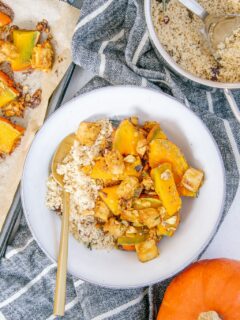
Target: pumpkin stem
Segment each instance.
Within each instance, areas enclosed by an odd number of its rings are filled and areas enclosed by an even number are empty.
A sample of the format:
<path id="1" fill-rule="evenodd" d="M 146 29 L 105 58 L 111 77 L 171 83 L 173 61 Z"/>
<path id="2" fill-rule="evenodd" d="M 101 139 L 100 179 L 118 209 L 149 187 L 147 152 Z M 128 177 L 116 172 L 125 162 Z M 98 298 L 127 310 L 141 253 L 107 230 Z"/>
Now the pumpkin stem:
<path id="1" fill-rule="evenodd" d="M 204 312 L 200 313 L 197 320 L 221 320 L 221 319 L 217 313 L 218 312 L 212 311 L 207 311 L 209 312 Z"/>

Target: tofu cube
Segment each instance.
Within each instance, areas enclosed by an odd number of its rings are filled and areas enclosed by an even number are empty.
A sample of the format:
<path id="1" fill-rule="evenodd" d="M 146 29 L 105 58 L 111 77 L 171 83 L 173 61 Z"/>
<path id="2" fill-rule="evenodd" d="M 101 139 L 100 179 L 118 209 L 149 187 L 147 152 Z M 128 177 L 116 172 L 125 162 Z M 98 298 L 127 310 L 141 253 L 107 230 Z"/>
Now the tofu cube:
<path id="1" fill-rule="evenodd" d="M 188 168 L 184 174 L 182 179 L 181 181 L 181 185 L 185 187 L 188 190 L 192 192 L 197 192 L 199 189 L 202 183 L 204 175 L 203 172 L 194 168 L 190 167 L 191 168 Z"/>
<path id="2" fill-rule="evenodd" d="M 78 129 L 76 133 L 77 138 L 82 145 L 87 146 L 92 146 L 95 142 L 99 134 L 101 129 L 101 125 L 97 123 L 85 122 L 81 122 Z"/>
<path id="3" fill-rule="evenodd" d="M 136 250 L 138 258 L 141 262 L 146 262 L 151 260 L 155 258 L 159 255 L 159 251 L 157 245 L 155 241 L 151 239 L 145 241 L 135 245 Z"/>

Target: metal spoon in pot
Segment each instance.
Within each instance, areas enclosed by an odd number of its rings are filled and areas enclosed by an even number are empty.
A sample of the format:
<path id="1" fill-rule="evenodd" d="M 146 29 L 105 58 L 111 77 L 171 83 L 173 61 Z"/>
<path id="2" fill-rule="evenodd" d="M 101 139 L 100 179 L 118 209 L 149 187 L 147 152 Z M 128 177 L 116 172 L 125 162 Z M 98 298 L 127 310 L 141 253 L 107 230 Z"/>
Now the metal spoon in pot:
<path id="1" fill-rule="evenodd" d="M 177 0 L 181 3 L 191 11 L 201 18 L 204 24 L 204 32 L 210 48 L 214 57 L 219 44 L 223 42 L 227 37 L 231 36 L 236 29 L 240 27 L 240 15 L 235 14 L 227 15 L 218 15 L 220 16 L 210 14 L 195 0 Z"/>
<path id="2" fill-rule="evenodd" d="M 57 274 L 56 281 L 56 285 L 54 301 L 54 315 L 59 316 L 63 316 L 65 310 L 66 288 L 67 263 L 68 251 L 69 220 L 70 209 L 69 207 L 70 197 L 69 193 L 64 190 L 64 185 L 63 176 L 57 173 L 57 167 L 63 160 L 70 151 L 75 139 L 75 134 L 70 134 L 62 140 L 54 154 L 51 165 L 51 169 L 53 177 L 58 184 L 63 188 L 63 210 L 61 230 L 61 234 L 59 251 L 58 260 Z"/>

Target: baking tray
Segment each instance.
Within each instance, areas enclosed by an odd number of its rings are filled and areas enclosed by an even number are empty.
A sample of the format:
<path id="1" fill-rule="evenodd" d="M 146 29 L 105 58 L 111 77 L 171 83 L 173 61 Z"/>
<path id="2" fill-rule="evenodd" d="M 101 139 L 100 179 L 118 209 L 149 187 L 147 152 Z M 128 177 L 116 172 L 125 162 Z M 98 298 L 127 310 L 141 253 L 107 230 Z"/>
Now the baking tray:
<path id="1" fill-rule="evenodd" d="M 7 244 L 11 242 L 18 229 L 20 222 L 22 214 L 22 210 L 20 194 L 20 184 L 19 184 L 12 204 L 8 214 L 1 232 L 0 233 L 0 258 L 4 256 L 6 250 Z M 70 82 L 75 68 L 75 64 L 71 63 L 61 82 L 55 90 L 49 102 L 46 118 L 54 111 L 61 106 L 63 100 L 68 87 Z M 80 9 L 84 0 L 66 0 L 69 4 L 79 9 Z"/>
<path id="2" fill-rule="evenodd" d="M 19 226 L 22 214 L 22 210 L 20 194 L 20 185 L 19 183 L 15 196 L 4 224 L 2 230 L 0 234 L 0 258 L 4 256 L 6 250 L 7 244 L 11 242 Z M 68 87 L 70 82 L 75 68 L 75 64 L 71 63 L 69 67 L 62 80 L 54 92 L 50 99 L 45 119 L 58 108 L 61 106 L 63 100 Z"/>

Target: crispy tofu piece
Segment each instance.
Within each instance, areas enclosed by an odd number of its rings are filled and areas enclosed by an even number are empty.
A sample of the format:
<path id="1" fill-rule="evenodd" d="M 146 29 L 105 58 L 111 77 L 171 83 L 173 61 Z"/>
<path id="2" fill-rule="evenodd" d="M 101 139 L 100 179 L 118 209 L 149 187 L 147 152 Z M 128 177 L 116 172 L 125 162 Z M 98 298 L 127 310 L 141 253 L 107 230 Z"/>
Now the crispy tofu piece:
<path id="1" fill-rule="evenodd" d="M 124 172 L 125 167 L 123 158 L 119 151 L 117 150 L 113 150 L 109 152 L 104 156 L 108 168 L 111 173 L 115 175 L 123 174 Z"/>
<path id="2" fill-rule="evenodd" d="M 123 210 L 123 212 L 121 214 L 121 219 L 124 220 L 134 223 L 140 223 L 140 216 L 138 211 L 133 209 L 134 210 Z"/>
<path id="3" fill-rule="evenodd" d="M 120 199 L 121 198 L 127 200 L 133 198 L 135 195 L 136 190 L 140 187 L 140 186 L 139 182 L 137 178 L 132 176 L 128 176 L 121 182 L 118 188 L 117 193 Z"/>
<path id="4" fill-rule="evenodd" d="M 182 179 L 181 181 L 181 185 L 191 192 L 197 192 L 199 189 L 202 183 L 204 175 L 203 172 L 194 168 L 190 167 L 191 168 L 188 168 L 184 174 Z"/>
<path id="5" fill-rule="evenodd" d="M 154 183 L 151 177 L 146 173 L 143 178 L 142 182 L 141 183 L 145 190 L 149 191 L 150 190 L 154 190 Z"/>
<path id="6" fill-rule="evenodd" d="M 157 235 L 160 236 L 169 236 L 169 237 L 173 236 L 173 235 L 177 229 L 180 222 L 180 215 L 178 212 L 176 215 L 169 217 L 165 216 L 164 219 L 163 217 L 161 222 L 157 227 Z"/>
<path id="7" fill-rule="evenodd" d="M 105 224 L 103 228 L 104 232 L 107 232 L 115 238 L 118 238 L 122 236 L 125 232 L 127 227 L 122 224 L 114 218 L 110 218 L 108 222 L 106 223 Z"/>
<path id="8" fill-rule="evenodd" d="M 51 70 L 53 65 L 54 57 L 54 52 L 51 43 L 47 40 L 41 44 L 37 44 L 33 49 L 32 54 L 31 64 L 32 68 L 47 72 Z"/>
<path id="9" fill-rule="evenodd" d="M 9 62 L 10 62 L 15 59 L 18 58 L 19 54 L 17 50 L 17 49 L 14 44 L 7 41 L 1 40 L 0 41 L 0 63 L 8 61 Z"/>
<path id="10" fill-rule="evenodd" d="M 148 208 L 140 210 L 139 209 L 140 221 L 141 223 L 149 228 L 149 229 L 155 227 L 160 224 L 161 220 L 159 210 L 158 210 L 154 208 Z"/>
<path id="11" fill-rule="evenodd" d="M 138 258 L 141 262 L 146 262 L 151 260 L 155 258 L 159 255 L 159 251 L 155 241 L 151 239 L 150 239 L 135 245 L 136 250 Z"/>
<path id="12" fill-rule="evenodd" d="M 81 122 L 78 129 L 76 133 L 77 138 L 82 145 L 88 146 L 92 146 L 95 142 L 99 134 L 101 129 L 101 125 L 97 123 L 91 122 Z"/>
<path id="13" fill-rule="evenodd" d="M 106 204 L 102 201 L 98 201 L 96 204 L 95 211 L 95 217 L 99 219 L 104 222 L 107 222 L 109 217 L 111 214 L 110 210 L 109 209 Z"/>

